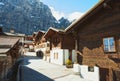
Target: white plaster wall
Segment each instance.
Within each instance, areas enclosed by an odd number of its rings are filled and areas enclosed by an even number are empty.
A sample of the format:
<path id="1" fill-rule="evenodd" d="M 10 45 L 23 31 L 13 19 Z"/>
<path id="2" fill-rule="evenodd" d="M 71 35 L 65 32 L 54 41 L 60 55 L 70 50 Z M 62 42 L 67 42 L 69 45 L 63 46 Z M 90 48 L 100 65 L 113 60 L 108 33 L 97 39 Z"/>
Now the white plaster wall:
<path id="1" fill-rule="evenodd" d="M 42 52 L 45 52 L 46 50 L 46 48 L 40 48 Z"/>
<path id="2" fill-rule="evenodd" d="M 61 65 L 65 64 L 65 60 L 69 57 L 67 56 L 68 54 L 67 50 L 59 49 L 52 49 L 50 52 L 50 62 L 53 63 Z M 58 53 L 58 59 L 55 59 L 54 57 L 54 53 Z"/>
<path id="3" fill-rule="evenodd" d="M 35 49 L 34 48 L 35 52 L 42 50 L 39 48 Z"/>
<path id="4" fill-rule="evenodd" d="M 99 68 L 95 66 L 94 67 L 94 72 L 89 72 L 88 70 L 88 66 L 84 65 L 80 65 L 80 69 L 78 70 L 80 70 L 80 74 L 82 78 L 87 79 L 93 81 L 100 81 L 99 78 L 100 78 L 99 75 Z"/>
<path id="5" fill-rule="evenodd" d="M 73 67 L 73 71 L 77 73 L 81 72 L 80 71 L 80 65 L 76 63 L 76 65 L 74 62 Z"/>

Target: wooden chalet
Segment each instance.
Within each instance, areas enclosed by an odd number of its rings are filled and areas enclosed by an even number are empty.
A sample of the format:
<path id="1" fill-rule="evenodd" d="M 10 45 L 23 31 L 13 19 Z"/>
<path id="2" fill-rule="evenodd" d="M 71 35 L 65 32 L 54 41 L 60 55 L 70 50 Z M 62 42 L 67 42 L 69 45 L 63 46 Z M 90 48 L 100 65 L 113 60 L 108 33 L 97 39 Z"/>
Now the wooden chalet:
<path id="1" fill-rule="evenodd" d="M 32 35 L 27 35 L 29 36 L 25 36 L 24 39 L 24 44 L 25 52 L 30 51 L 34 51 L 33 44 L 33 39 Z"/>
<path id="2" fill-rule="evenodd" d="M 44 60 L 47 60 L 47 56 L 49 56 L 49 46 L 48 48 L 49 44 L 49 41 L 48 43 L 44 37 L 45 33 L 45 31 L 39 30 L 36 34 L 35 36 L 33 33 L 33 40 L 35 52 L 37 53 L 37 56 L 42 57 L 43 57 Z"/>
<path id="3" fill-rule="evenodd" d="M 34 45 L 40 45 L 38 44 L 42 43 L 47 41 L 43 38 L 43 35 L 46 33 L 44 31 L 40 30 L 37 32 L 33 33 L 33 39 Z"/>
<path id="4" fill-rule="evenodd" d="M 8 69 L 10 72 L 10 69 L 15 63 L 19 56 L 21 55 L 22 50 L 21 46 L 22 48 L 22 41 L 24 37 L 24 34 L 20 34 L 16 33 L 12 34 L 14 33 L 3 32 L 2 29 L 2 27 L 0 27 L 0 81 L 7 81 L 8 77 L 7 78 Z"/>
<path id="5" fill-rule="evenodd" d="M 40 50 L 39 49 L 43 47 L 42 44 L 43 43 L 47 42 L 45 41 L 47 40 L 43 37 L 45 33 L 45 32 L 41 30 L 40 30 L 35 34 L 33 34 L 33 38 L 34 50 L 35 48 L 36 52 Z"/>
<path id="6" fill-rule="evenodd" d="M 66 35 L 63 30 L 50 27 L 44 36 L 46 39 L 47 40 L 50 42 L 50 47 L 51 53 L 49 54 L 53 57 L 50 57 L 51 61 L 57 62 L 57 64 L 66 64 L 65 63 L 65 60 L 67 60 L 69 57 L 71 60 L 75 60 L 73 59 L 72 58 L 73 54 L 72 56 L 72 49 L 73 51 L 75 46 L 74 45 L 74 40 L 70 35 Z M 60 63 L 59 58 L 62 59 L 61 61 L 61 63 Z M 62 61 L 63 61 L 64 61 L 63 63 Z M 64 56 L 61 56 L 62 55 Z"/>
<path id="7" fill-rule="evenodd" d="M 19 49 L 19 38 L 6 36 L 0 36 L 0 81 L 4 81 L 7 73 L 8 71 L 15 62 L 19 56 L 20 55 L 19 52 L 20 52 Z"/>
<path id="8" fill-rule="evenodd" d="M 100 69 L 100 81 L 120 81 L 120 73 L 120 0 L 101 0 L 100 2 L 89 11 L 83 16 L 75 22 L 65 29 L 66 33 L 69 34 L 75 38 L 76 44 L 75 44 L 77 55 L 78 63 L 81 64 L 91 66 L 98 66 Z"/>

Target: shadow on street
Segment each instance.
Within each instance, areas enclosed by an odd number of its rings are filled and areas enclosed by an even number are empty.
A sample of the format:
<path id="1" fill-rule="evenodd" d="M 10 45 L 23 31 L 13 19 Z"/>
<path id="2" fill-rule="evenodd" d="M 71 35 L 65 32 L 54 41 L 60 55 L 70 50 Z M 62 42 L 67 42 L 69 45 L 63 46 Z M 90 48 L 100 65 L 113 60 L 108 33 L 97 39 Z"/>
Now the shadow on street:
<path id="1" fill-rule="evenodd" d="M 44 75 L 43 74 L 36 71 L 30 68 L 25 66 L 21 66 L 19 69 L 20 71 L 20 75 L 19 79 L 20 77 L 19 81 L 54 81 L 54 80 Z"/>

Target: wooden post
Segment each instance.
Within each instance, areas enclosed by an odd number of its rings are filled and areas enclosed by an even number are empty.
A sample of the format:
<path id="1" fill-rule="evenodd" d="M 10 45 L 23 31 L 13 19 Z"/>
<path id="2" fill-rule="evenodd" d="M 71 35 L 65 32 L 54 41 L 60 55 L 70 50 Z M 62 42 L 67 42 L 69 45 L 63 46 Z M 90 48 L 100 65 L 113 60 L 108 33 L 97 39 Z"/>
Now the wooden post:
<path id="1" fill-rule="evenodd" d="M 76 57 L 75 61 L 78 62 L 77 57 L 77 53 L 78 45 L 77 47 L 78 42 L 77 44 L 77 38 L 75 41 L 75 49 L 76 55 L 75 59 Z"/>
<path id="2" fill-rule="evenodd" d="M 112 69 L 113 68 L 109 68 L 109 81 L 113 81 Z"/>
<path id="3" fill-rule="evenodd" d="M 75 41 L 75 53 L 76 51 L 75 59 L 76 57 L 75 62 L 78 63 L 77 57 L 78 45 L 78 33 L 77 32 L 73 30 L 72 33 L 74 37 Z"/>

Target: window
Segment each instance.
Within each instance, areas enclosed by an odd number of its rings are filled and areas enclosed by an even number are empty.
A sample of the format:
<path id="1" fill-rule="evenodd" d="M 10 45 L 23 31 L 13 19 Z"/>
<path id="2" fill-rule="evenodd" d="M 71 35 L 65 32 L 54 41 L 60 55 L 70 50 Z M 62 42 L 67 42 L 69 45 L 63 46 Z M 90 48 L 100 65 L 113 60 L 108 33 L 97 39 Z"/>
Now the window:
<path id="1" fill-rule="evenodd" d="M 115 52 L 116 51 L 115 48 L 115 41 L 113 37 L 109 37 L 111 38 L 105 38 L 103 39 L 104 49 L 105 52 Z"/>
<path id="2" fill-rule="evenodd" d="M 88 67 L 88 72 L 94 72 L 94 67 Z"/>
<path id="3" fill-rule="evenodd" d="M 51 44 L 47 43 L 47 47 L 50 47 L 50 45 Z"/>
<path id="4" fill-rule="evenodd" d="M 57 61 L 58 57 L 58 53 L 56 51 L 54 54 L 54 59 L 56 59 Z"/>

